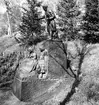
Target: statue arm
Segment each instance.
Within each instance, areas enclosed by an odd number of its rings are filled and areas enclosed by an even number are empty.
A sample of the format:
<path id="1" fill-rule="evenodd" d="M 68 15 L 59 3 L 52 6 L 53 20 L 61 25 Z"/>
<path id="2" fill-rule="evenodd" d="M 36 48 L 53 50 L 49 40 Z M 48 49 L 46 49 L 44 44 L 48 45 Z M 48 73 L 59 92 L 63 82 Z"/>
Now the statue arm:
<path id="1" fill-rule="evenodd" d="M 45 16 L 43 16 L 39 18 L 35 18 L 35 20 L 38 20 L 45 19 Z"/>
<path id="2" fill-rule="evenodd" d="M 56 18 L 56 17 L 53 11 L 51 11 L 52 16 L 48 19 L 53 20 Z"/>

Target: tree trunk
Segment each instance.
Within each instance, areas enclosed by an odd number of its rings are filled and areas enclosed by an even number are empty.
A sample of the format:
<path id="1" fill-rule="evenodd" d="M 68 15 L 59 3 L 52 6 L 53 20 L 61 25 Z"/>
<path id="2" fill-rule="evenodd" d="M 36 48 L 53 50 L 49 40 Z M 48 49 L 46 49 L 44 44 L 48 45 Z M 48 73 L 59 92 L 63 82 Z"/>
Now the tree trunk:
<path id="1" fill-rule="evenodd" d="M 8 12 L 7 11 L 7 15 L 8 23 L 8 36 L 11 36 L 11 29 L 10 20 Z"/>

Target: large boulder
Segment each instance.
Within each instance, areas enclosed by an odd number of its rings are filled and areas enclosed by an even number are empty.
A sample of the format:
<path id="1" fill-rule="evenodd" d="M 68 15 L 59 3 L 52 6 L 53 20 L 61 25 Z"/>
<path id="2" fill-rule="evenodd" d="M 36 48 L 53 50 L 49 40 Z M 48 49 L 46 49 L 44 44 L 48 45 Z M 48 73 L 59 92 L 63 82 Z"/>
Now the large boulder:
<path id="1" fill-rule="evenodd" d="M 49 60 L 48 63 L 48 74 L 51 75 L 52 78 L 58 78 L 65 75 L 66 74 L 65 70 L 67 66 L 66 59 L 67 58 L 65 53 L 63 52 L 63 48 L 62 44 L 59 40 L 55 40 L 53 41 L 49 40 L 49 41 L 43 43 L 43 47 L 44 45 L 45 49 L 48 49 Z M 66 51 L 66 47 L 65 45 L 65 49 Z"/>
<path id="2" fill-rule="evenodd" d="M 22 101 L 27 102 L 33 101 L 33 98 L 34 100 L 37 96 L 38 97 L 46 92 L 47 92 L 47 91 L 50 87 L 50 86 L 54 85 L 52 84 L 56 82 L 54 81 L 49 80 L 51 79 L 40 79 L 39 80 L 38 75 L 36 71 L 33 71 L 31 72 L 33 65 L 34 61 L 33 63 L 33 59 L 24 59 L 20 64 L 19 68 L 16 73 L 14 80 L 13 87 L 13 92 L 14 94 L 18 99 Z"/>
<path id="3" fill-rule="evenodd" d="M 34 72 L 30 72 L 33 66 L 33 60 L 29 59 L 25 59 L 20 65 L 15 76 L 13 87 L 13 93 L 14 93 L 16 97 L 22 101 L 28 102 L 32 101 L 36 98 L 42 96 L 46 93 L 46 94 L 50 94 L 46 92 L 48 91 L 48 89 L 56 83 L 56 80 L 65 75 L 66 72 L 64 70 L 60 65 L 63 65 L 64 68 L 66 68 L 66 56 L 63 52 L 63 50 L 58 47 L 57 44 L 59 45 L 62 46 L 61 43 L 62 42 L 57 41 L 57 43 L 56 42 L 48 41 L 49 42 L 45 42 L 41 45 L 45 46 L 43 47 L 48 50 L 48 61 L 45 62 L 46 67 L 48 70 L 47 77 L 43 79 L 39 79 L 38 76 L 37 72 L 33 71 Z M 37 48 L 37 53 L 39 52 L 40 55 L 40 51 L 38 51 L 39 48 L 37 46 L 38 50 Z M 52 56 L 56 59 L 54 59 L 50 56 Z"/>
<path id="4" fill-rule="evenodd" d="M 31 75 L 26 74 L 29 76 L 24 75 L 22 72 L 17 72 L 15 78 L 13 86 L 13 92 L 18 99 L 25 102 L 31 102 L 36 98 L 47 92 L 48 88 L 53 85 L 54 81 L 47 80 L 43 79 L 45 80 L 41 79 L 38 79 L 37 76 L 32 73 L 31 74 Z"/>

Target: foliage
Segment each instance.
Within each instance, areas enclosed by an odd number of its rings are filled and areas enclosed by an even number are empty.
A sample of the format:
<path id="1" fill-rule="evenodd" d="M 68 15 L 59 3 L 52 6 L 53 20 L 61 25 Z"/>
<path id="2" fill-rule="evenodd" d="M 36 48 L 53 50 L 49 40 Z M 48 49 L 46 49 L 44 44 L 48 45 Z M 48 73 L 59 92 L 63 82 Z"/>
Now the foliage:
<path id="1" fill-rule="evenodd" d="M 63 36 L 64 38 L 68 38 L 69 40 L 73 39 L 77 39 L 75 38 L 80 37 L 78 35 L 79 27 L 77 26 L 77 22 L 81 21 L 80 20 L 79 18 L 80 12 L 78 9 L 80 8 L 76 5 L 76 1 L 72 0 L 61 0 L 61 2 L 59 4 L 57 10 L 58 8 L 58 12 L 59 20 L 58 18 L 59 24 L 59 26 L 62 32 L 63 32 Z"/>
<path id="2" fill-rule="evenodd" d="M 15 74 L 17 68 L 19 63 L 20 58 L 17 53 L 13 52 L 15 53 L 13 53 L 9 55 L 5 55 L 5 57 L 2 53 L 0 56 L 0 88 L 8 87 L 12 84 Z"/>
<path id="3" fill-rule="evenodd" d="M 23 37 L 21 41 L 26 45 L 29 45 L 29 43 L 33 44 L 33 41 L 38 38 L 39 38 L 42 33 L 42 30 L 43 28 L 41 24 L 42 24 L 42 21 L 38 19 L 40 17 L 41 13 L 37 11 L 39 10 L 36 9 L 38 3 L 37 2 L 36 0 L 27 0 L 28 6 L 27 10 L 26 8 L 23 8 L 24 11 L 23 12 L 22 21 L 20 27 L 19 25 L 19 29 L 21 32 Z"/>
<path id="4" fill-rule="evenodd" d="M 93 101 L 97 102 L 98 100 L 99 102 L 99 83 L 96 82 L 97 79 L 98 81 L 98 76 L 93 75 L 95 74 L 90 75 L 92 74 L 88 75 L 90 74 L 84 74 L 84 78 L 83 78 L 79 87 L 81 91 L 82 94 L 83 92 L 83 94 L 86 98 L 88 102 Z M 95 72 L 96 72 L 96 71 L 95 70 Z M 98 71 L 97 70 L 97 72 L 98 72 Z"/>
<path id="5" fill-rule="evenodd" d="M 98 33 L 99 29 L 99 15 L 98 4 L 98 0 L 86 0 L 85 4 L 86 2 L 86 13 L 84 17 L 83 16 L 83 21 L 82 28 L 85 34 L 84 39 L 86 42 L 90 43 L 94 43 L 98 42 L 99 38 L 99 31 Z"/>
<path id="6" fill-rule="evenodd" d="M 89 84 L 86 94 L 87 98 L 88 101 L 92 99 L 95 101 L 98 101 L 99 99 L 99 92 L 98 94 L 99 90 L 99 85 L 94 83 L 90 83 L 92 84 Z"/>

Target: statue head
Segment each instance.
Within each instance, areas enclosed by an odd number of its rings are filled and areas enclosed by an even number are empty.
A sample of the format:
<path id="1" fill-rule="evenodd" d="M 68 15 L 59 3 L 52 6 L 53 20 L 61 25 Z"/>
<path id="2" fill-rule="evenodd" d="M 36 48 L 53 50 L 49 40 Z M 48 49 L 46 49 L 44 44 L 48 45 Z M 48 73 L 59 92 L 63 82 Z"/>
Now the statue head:
<path id="1" fill-rule="evenodd" d="M 36 53 L 32 53 L 31 56 L 32 58 L 37 59 L 37 54 Z"/>
<path id="2" fill-rule="evenodd" d="M 40 46 L 40 48 L 39 48 L 42 53 L 45 49 L 44 46 Z"/>
<path id="3" fill-rule="evenodd" d="M 47 11 L 48 7 L 47 5 L 44 5 L 42 6 L 44 11 Z"/>

